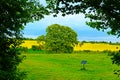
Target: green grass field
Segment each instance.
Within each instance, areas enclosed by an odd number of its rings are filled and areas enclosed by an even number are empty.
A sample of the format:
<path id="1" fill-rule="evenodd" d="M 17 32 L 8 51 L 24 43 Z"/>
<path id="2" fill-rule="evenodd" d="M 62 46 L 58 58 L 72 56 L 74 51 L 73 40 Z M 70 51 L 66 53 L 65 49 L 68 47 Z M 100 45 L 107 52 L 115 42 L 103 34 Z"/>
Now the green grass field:
<path id="1" fill-rule="evenodd" d="M 23 70 L 27 71 L 27 76 L 26 80 L 120 80 L 120 78 L 117 77 L 117 75 L 113 74 L 113 70 L 118 68 L 117 66 L 112 64 L 110 57 L 110 56 L 107 55 L 107 53 L 96 53 L 90 52 L 88 53 L 82 52 L 78 54 L 24 54 L 26 55 L 26 59 L 21 63 L 19 67 Z M 82 67 L 81 61 L 83 60 L 87 60 L 87 64 L 85 66 L 86 70 L 81 70 L 83 66 Z"/>

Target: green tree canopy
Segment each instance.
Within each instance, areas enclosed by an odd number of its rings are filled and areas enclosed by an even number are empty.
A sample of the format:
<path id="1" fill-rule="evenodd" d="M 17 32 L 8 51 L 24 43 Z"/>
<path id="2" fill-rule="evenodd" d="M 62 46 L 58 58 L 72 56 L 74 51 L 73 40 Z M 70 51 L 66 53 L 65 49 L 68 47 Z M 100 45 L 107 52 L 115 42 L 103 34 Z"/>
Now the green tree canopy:
<path id="1" fill-rule="evenodd" d="M 46 30 L 47 34 L 46 35 L 46 46 L 47 50 L 51 50 L 58 53 L 61 52 L 67 53 L 71 53 L 73 51 L 73 47 L 74 45 L 77 41 L 77 36 L 76 32 L 71 29 L 70 27 L 58 25 L 59 24 L 55 24 L 48 26 L 48 28 Z"/>
<path id="2" fill-rule="evenodd" d="M 45 48 L 46 36 L 44 35 L 40 35 L 42 36 L 38 36 L 37 39 L 36 38 L 38 45 L 39 43 L 39 48 L 41 48 L 41 50 L 44 50 Z"/>
<path id="3" fill-rule="evenodd" d="M 44 41 L 46 41 L 46 36 L 44 35 L 40 35 L 42 36 L 38 36 L 37 39 L 38 43 L 42 41 L 46 42 Z"/>
<path id="4" fill-rule="evenodd" d="M 120 34 L 120 0 L 46 0 L 48 4 L 48 6 L 52 12 L 58 14 L 58 13 L 62 13 L 63 16 L 70 14 L 75 14 L 84 13 L 86 18 L 90 18 L 90 22 L 87 22 L 87 26 L 88 25 L 93 28 L 95 28 L 99 30 L 104 30 L 108 29 L 109 31 L 108 33 L 110 34 L 117 35 L 119 38 Z"/>
<path id="5" fill-rule="evenodd" d="M 39 0 L 1 0 L 0 3 L 0 79 L 3 80 L 21 80 L 24 78 L 21 76 L 25 74 L 19 72 L 17 68 L 17 64 L 18 66 L 21 61 L 22 61 L 22 57 L 20 57 L 20 53 L 18 51 L 19 46 L 21 42 L 22 34 L 21 30 L 25 29 L 24 28 L 24 25 L 26 25 L 26 23 L 31 22 L 35 20 L 38 20 L 44 17 L 44 15 L 47 15 L 48 13 L 48 12 L 44 6 L 40 5 Z"/>

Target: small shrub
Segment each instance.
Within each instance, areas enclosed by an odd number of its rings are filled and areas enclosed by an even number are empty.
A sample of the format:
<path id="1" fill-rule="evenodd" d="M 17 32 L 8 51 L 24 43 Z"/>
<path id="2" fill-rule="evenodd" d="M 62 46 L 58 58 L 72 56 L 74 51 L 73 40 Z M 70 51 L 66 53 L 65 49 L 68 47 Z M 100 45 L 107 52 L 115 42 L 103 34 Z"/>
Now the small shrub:
<path id="1" fill-rule="evenodd" d="M 32 50 L 35 50 L 33 51 L 37 50 L 41 50 L 40 46 L 32 45 Z"/>
<path id="2" fill-rule="evenodd" d="M 120 70 L 114 70 L 114 74 L 118 76 L 119 78 L 120 74 Z"/>
<path id="3" fill-rule="evenodd" d="M 19 50 L 23 52 L 28 52 L 28 48 L 26 47 L 24 47 L 20 46 Z"/>
<path id="4" fill-rule="evenodd" d="M 83 50 L 83 52 L 91 52 L 91 50 Z"/>
<path id="5" fill-rule="evenodd" d="M 75 51 L 72 53 L 82 53 L 82 51 L 80 50 L 79 51 Z"/>
<path id="6" fill-rule="evenodd" d="M 113 54 L 113 51 L 109 50 L 105 50 L 101 51 L 104 53 L 108 53 L 108 57 L 109 56 Z"/>
<path id="7" fill-rule="evenodd" d="M 112 59 L 112 63 L 118 65 L 119 67 L 120 63 L 120 51 L 116 52 L 112 52 L 115 53 L 111 56 L 114 56 L 110 59 Z"/>
<path id="8" fill-rule="evenodd" d="M 110 59 L 112 59 L 112 63 L 118 65 L 116 66 L 120 66 L 120 51 L 116 52 L 113 52 L 115 53 L 111 56 L 114 56 Z M 114 74 L 116 74 L 119 78 L 120 74 L 120 70 L 114 70 Z"/>
<path id="9" fill-rule="evenodd" d="M 39 45 L 39 47 L 41 50 L 45 50 L 45 45 Z"/>

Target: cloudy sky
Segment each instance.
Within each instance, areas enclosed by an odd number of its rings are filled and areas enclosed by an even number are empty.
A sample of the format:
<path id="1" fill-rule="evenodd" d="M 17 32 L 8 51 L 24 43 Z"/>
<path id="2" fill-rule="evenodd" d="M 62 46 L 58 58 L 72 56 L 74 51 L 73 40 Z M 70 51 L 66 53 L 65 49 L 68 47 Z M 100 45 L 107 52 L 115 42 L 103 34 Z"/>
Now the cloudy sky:
<path id="1" fill-rule="evenodd" d="M 60 14 L 56 17 L 51 16 L 53 15 L 45 16 L 45 18 L 40 20 L 41 21 L 36 21 L 32 23 L 28 23 L 25 27 L 24 31 L 23 29 L 24 35 L 24 37 L 33 38 L 35 38 L 41 35 L 45 35 L 46 33 L 46 29 L 49 25 L 54 24 L 58 24 L 71 27 L 73 30 L 77 32 L 78 36 L 78 40 L 81 41 L 85 40 L 86 41 L 105 41 L 120 42 L 120 38 L 117 38 L 117 36 L 108 35 L 106 31 L 105 32 L 99 31 L 90 27 L 85 24 L 86 21 L 88 21 L 88 19 L 85 19 L 83 14 L 73 15 L 68 15 L 64 17 L 63 18 Z"/>

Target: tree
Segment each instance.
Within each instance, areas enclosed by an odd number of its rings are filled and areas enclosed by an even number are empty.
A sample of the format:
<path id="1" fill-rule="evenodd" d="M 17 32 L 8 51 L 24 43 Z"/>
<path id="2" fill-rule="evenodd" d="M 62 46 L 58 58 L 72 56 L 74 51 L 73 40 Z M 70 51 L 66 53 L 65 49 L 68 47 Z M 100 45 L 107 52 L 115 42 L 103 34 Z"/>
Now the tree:
<path id="1" fill-rule="evenodd" d="M 40 48 L 42 49 L 40 50 L 44 50 L 45 48 L 45 46 L 46 36 L 42 35 L 40 36 L 38 36 L 37 39 L 37 43 L 38 43 Z"/>
<path id="2" fill-rule="evenodd" d="M 112 63 L 118 65 L 116 66 L 120 66 L 120 50 L 117 52 L 113 52 L 111 53 L 112 57 L 111 60 L 112 58 Z M 120 69 L 116 69 L 115 71 L 114 69 L 114 74 L 118 75 L 119 78 L 120 74 Z"/>
<path id="3" fill-rule="evenodd" d="M 47 34 L 46 32 L 46 49 L 49 50 L 53 51 L 57 53 L 63 52 L 66 53 L 71 53 L 73 51 L 73 47 L 74 45 L 77 41 L 77 36 L 76 32 L 71 29 L 70 27 L 58 25 L 59 24 L 55 24 L 48 26 L 48 28 L 46 30 Z"/>
<path id="4" fill-rule="evenodd" d="M 55 16 L 57 15 L 55 14 L 62 13 L 63 16 L 70 14 L 75 14 L 84 13 L 86 18 L 90 18 L 90 22 L 87 22 L 87 26 L 88 25 L 93 28 L 95 28 L 99 30 L 104 30 L 108 29 L 109 30 L 108 34 L 110 34 L 117 35 L 119 38 L 120 34 L 120 0 L 46 0 L 48 4 L 49 9 L 50 7 L 51 12 L 55 13 L 54 17 Z"/>
<path id="5" fill-rule="evenodd" d="M 46 36 L 42 35 L 37 37 L 37 41 L 40 45 L 40 42 L 45 42 L 46 40 Z"/>
<path id="6" fill-rule="evenodd" d="M 21 80 L 23 79 L 25 74 L 24 72 L 20 72 L 17 67 L 18 66 L 20 62 L 22 62 L 23 57 L 21 57 L 20 52 L 18 50 L 20 43 L 21 45 L 22 39 L 22 34 L 21 30 L 25 29 L 24 28 L 24 25 L 26 25 L 26 23 L 31 22 L 35 20 L 38 20 L 44 17 L 43 15 L 48 14 L 48 12 L 45 7 L 42 6 L 37 0 L 1 0 L 0 3 L 0 79 L 3 80 Z"/>

